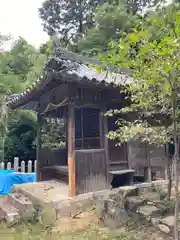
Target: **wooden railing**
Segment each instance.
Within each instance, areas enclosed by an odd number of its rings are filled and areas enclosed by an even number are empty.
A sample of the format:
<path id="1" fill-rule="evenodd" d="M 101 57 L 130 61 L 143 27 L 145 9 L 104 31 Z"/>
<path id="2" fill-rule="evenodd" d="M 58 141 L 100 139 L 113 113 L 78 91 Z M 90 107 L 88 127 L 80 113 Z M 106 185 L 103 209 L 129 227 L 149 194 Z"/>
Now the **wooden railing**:
<path id="1" fill-rule="evenodd" d="M 17 157 L 15 157 L 13 163 L 9 162 L 5 163 L 7 162 L 1 162 L 0 165 L 0 169 L 7 170 L 14 170 L 18 172 L 29 173 L 36 172 L 36 168 L 37 162 L 36 160 L 34 161 L 29 160 L 27 164 L 25 161 L 19 161 L 19 158 Z"/>

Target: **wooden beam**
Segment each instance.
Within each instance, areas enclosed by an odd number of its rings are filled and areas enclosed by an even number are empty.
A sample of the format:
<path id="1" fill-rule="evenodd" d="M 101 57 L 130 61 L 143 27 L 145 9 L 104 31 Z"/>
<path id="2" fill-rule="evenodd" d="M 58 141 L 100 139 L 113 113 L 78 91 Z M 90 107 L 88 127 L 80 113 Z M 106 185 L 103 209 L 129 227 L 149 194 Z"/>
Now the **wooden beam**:
<path id="1" fill-rule="evenodd" d="M 75 169 L 75 110 L 74 103 L 70 103 L 68 106 L 68 166 L 69 184 L 70 196 L 72 197 L 76 196 L 76 192 Z"/>
<path id="2" fill-rule="evenodd" d="M 37 137 L 36 142 L 36 158 L 37 162 L 36 171 L 36 177 L 37 181 L 40 181 L 41 179 L 41 170 L 40 165 L 41 167 L 40 157 L 41 141 L 41 133 L 42 121 L 42 117 L 38 112 L 37 119 L 37 135 L 36 139 Z"/>

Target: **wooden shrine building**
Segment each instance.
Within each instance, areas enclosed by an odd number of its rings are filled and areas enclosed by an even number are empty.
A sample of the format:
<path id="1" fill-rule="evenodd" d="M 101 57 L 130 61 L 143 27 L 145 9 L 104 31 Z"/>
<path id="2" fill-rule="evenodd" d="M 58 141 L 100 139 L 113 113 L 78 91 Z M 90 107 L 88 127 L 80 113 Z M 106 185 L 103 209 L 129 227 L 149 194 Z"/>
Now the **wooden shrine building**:
<path id="1" fill-rule="evenodd" d="M 82 193 L 105 189 L 109 187 L 111 183 L 113 174 L 120 173 L 133 173 L 128 158 L 128 150 L 126 144 L 116 147 L 115 142 L 107 139 L 107 133 L 115 128 L 115 120 L 102 115 L 109 109 L 119 109 L 123 107 L 125 103 L 125 95 L 120 93 L 121 84 L 132 79 L 124 72 L 116 74 L 104 73 L 98 73 L 94 67 L 90 68 L 90 64 L 98 64 L 97 62 L 70 52 L 60 49 L 56 56 L 49 61 L 46 66 L 42 77 L 26 91 L 8 103 L 11 109 L 22 108 L 28 108 L 36 111 L 38 118 L 37 149 L 37 179 L 41 181 L 51 179 L 55 179 L 69 184 L 70 195 L 73 196 Z M 59 124 L 64 123 L 63 128 L 65 139 L 65 144 L 59 148 L 52 148 L 42 147 L 42 124 L 45 120 Z"/>

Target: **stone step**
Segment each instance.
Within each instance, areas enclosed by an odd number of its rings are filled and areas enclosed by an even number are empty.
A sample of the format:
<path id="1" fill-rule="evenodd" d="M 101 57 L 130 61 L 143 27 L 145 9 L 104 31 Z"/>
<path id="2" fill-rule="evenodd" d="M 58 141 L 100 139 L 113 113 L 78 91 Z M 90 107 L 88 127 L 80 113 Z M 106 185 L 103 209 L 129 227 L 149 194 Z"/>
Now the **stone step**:
<path id="1" fill-rule="evenodd" d="M 34 210 L 33 203 L 25 196 L 23 194 L 14 192 L 15 193 L 10 194 L 7 198 L 9 203 L 13 205 L 17 210 L 18 208 L 19 213 L 22 219 L 23 218 L 30 219 L 32 218 L 34 214 Z"/>
<path id="2" fill-rule="evenodd" d="M 18 209 L 14 206 L 8 201 L 8 197 L 6 196 L 1 196 L 0 199 L 0 219 L 3 220 L 9 225 L 16 223 L 19 221 L 20 217 Z"/>

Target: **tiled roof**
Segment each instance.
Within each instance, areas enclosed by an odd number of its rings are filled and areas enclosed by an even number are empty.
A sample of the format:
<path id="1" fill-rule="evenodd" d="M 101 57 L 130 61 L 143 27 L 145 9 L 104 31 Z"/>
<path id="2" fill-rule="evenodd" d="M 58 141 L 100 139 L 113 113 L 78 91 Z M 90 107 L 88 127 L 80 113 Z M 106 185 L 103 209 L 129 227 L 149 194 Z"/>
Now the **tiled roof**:
<path id="1" fill-rule="evenodd" d="M 44 72 L 44 76 L 39 79 L 28 88 L 27 90 L 20 94 L 14 95 L 8 103 L 12 107 L 16 105 L 26 99 L 26 104 L 31 101 L 34 101 L 32 95 L 33 92 L 37 91 L 48 83 L 48 81 L 44 81 L 44 78 L 47 78 L 48 73 L 54 73 L 58 75 L 57 79 L 61 82 L 63 78 L 66 82 L 69 81 L 84 81 L 97 85 L 101 84 L 110 85 L 124 85 L 128 84 L 132 81 L 131 72 L 126 69 L 121 69 L 120 73 L 115 73 L 109 72 L 104 69 L 103 71 L 99 72 L 96 69 L 95 65 L 98 65 L 102 70 L 103 68 L 100 62 L 96 60 L 85 57 L 65 50 L 59 47 L 56 52 L 56 56 L 50 59 L 45 66 Z"/>

